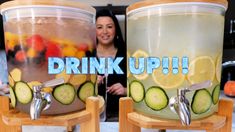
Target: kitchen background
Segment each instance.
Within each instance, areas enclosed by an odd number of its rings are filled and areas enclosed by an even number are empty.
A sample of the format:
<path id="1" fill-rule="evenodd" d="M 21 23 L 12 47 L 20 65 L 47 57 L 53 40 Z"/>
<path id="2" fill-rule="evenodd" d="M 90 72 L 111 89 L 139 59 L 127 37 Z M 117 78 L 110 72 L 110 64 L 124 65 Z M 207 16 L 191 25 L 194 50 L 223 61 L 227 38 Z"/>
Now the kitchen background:
<path id="1" fill-rule="evenodd" d="M 222 89 L 224 84 L 227 80 L 235 80 L 235 65 L 232 61 L 234 61 L 235 63 L 235 0 L 228 0 L 229 4 L 228 9 L 226 13 L 225 25 L 224 42 L 223 63 L 231 61 L 231 63 L 226 63 L 230 65 L 224 65 L 223 69 L 222 82 Z M 125 37 L 125 8 L 129 5 L 136 2 L 142 0 L 76 0 L 93 6 L 98 10 L 102 8 L 110 8 L 115 13 L 116 13 L 120 23 L 124 37 Z M 3 62 L 5 58 L 5 54 L 3 54 L 4 45 L 4 41 L 2 23 L 2 19 L 0 19 L 0 48 L 3 52 L 0 52 L 0 80 L 4 80 L 3 78 L 4 76 L 3 71 L 6 71 L 5 66 L 4 68 Z M 44 127 L 28 126 L 24 126 L 23 128 L 24 132 L 29 132 L 54 131 L 60 132 L 65 131 L 65 127 Z M 116 132 L 118 131 L 118 124 L 114 122 L 115 123 L 109 123 L 108 125 L 104 123 L 101 123 L 101 132 L 105 131 Z M 9 0 L 0 0 L 0 4 L 4 2 Z M 75 131 L 78 131 L 79 127 L 78 125 Z M 149 130 L 147 131 L 149 132 L 153 132 L 153 130 Z M 233 123 L 233 127 L 235 126 Z M 173 131 L 176 132 L 178 131 Z"/>
<path id="2" fill-rule="evenodd" d="M 224 84 L 229 80 L 235 80 L 235 1 L 233 0 L 228 0 L 229 6 L 228 4 L 228 9 L 225 15 L 225 23 L 224 42 L 223 63 L 224 63 L 223 67 L 221 85 L 221 89 L 223 89 Z M 125 38 L 125 15 L 126 7 L 131 4 L 142 0 L 72 0 L 81 2 L 86 3 L 93 6 L 98 10 L 104 8 L 108 8 L 114 12 L 119 20 L 120 26 L 121 26 L 124 38 Z M 4 37 L 2 23 L 2 18 L 0 21 L 0 49 L 3 50 L 4 48 Z M 1 57 L 3 61 L 5 58 L 4 54 L 0 52 L 0 59 Z M 5 70 L 5 66 L 0 66 L 0 71 Z M 0 4 L 4 2 L 9 1 L 7 0 L 0 0 Z M 1 74 L 0 79 L 2 80 L 6 80 L 2 77 L 5 75 Z M 4 63 L 1 61 L 0 64 Z"/>

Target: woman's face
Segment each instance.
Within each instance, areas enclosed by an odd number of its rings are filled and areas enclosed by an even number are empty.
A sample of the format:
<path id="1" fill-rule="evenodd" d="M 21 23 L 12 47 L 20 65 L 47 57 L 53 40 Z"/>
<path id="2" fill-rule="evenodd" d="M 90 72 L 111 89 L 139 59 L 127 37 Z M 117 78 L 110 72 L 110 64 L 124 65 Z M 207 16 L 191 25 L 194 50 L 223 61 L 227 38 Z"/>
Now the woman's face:
<path id="1" fill-rule="evenodd" d="M 100 44 L 105 44 L 103 45 L 113 44 L 113 40 L 115 35 L 115 25 L 113 21 L 110 17 L 102 16 L 104 17 L 98 17 L 96 21 L 96 33 L 99 45 Z"/>

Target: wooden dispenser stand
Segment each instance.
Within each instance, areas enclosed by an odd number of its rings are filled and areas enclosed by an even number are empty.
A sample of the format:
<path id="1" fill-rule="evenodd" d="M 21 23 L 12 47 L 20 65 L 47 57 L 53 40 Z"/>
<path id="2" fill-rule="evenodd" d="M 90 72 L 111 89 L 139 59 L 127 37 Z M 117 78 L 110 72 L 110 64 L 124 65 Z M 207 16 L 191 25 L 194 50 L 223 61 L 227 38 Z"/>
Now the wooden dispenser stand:
<path id="1" fill-rule="evenodd" d="M 208 132 L 232 132 L 232 120 L 233 106 L 233 102 L 232 100 L 224 99 L 220 99 L 219 102 L 219 107 L 218 112 L 206 118 L 192 121 L 190 125 L 191 126 L 183 126 L 179 120 L 167 120 L 152 118 L 139 113 L 134 111 L 133 107 L 133 103 L 132 99 L 128 97 L 125 97 L 120 99 L 119 104 L 119 132 L 139 132 L 141 131 L 141 127 L 145 128 L 154 129 L 158 129 L 162 131 L 165 131 L 166 129 L 181 130 L 205 130 Z"/>
<path id="2" fill-rule="evenodd" d="M 64 115 L 48 116 L 41 116 L 39 119 L 35 120 L 31 120 L 29 114 L 27 114 L 11 109 L 10 108 L 9 102 L 9 98 L 4 96 L 0 96 L 0 118 L 1 116 L 0 125 L 0 132 L 21 132 L 22 130 L 22 125 L 51 126 L 65 126 L 67 127 L 67 131 L 72 131 L 73 127 L 78 124 L 80 124 L 80 132 L 98 132 L 100 131 L 99 122 L 99 117 L 100 113 L 104 110 L 104 102 L 103 98 L 99 97 L 89 97 L 86 101 L 86 109 L 81 111 L 70 113 Z"/>

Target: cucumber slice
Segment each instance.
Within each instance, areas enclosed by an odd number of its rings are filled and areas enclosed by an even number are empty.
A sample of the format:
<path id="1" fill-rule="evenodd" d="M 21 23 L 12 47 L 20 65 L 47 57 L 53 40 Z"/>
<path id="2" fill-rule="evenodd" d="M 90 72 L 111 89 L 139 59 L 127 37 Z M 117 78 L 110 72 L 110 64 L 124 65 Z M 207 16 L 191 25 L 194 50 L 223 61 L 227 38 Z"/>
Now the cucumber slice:
<path id="1" fill-rule="evenodd" d="M 12 107 L 15 108 L 16 106 L 16 98 L 15 93 L 12 87 L 11 86 L 9 90 L 10 92 L 10 98 Z"/>
<path id="2" fill-rule="evenodd" d="M 78 98 L 84 102 L 85 103 L 87 97 L 94 96 L 95 94 L 95 88 L 93 83 L 89 81 L 88 81 L 84 83 L 79 87 L 79 89 L 77 93 Z"/>
<path id="3" fill-rule="evenodd" d="M 54 89 L 53 94 L 54 98 L 59 102 L 64 105 L 68 105 L 72 103 L 74 101 L 76 94 L 74 86 L 70 85 L 72 84 L 65 83 L 67 84 L 63 84 L 58 86 Z"/>
<path id="4" fill-rule="evenodd" d="M 208 90 L 204 89 L 200 89 L 202 90 L 197 90 L 194 94 L 191 106 L 192 111 L 196 114 L 200 114 L 204 113 L 208 111 L 212 103 L 212 98 Z"/>
<path id="5" fill-rule="evenodd" d="M 141 102 L 144 98 L 145 96 L 145 92 L 144 85 L 140 82 L 135 80 L 133 81 L 129 84 L 129 94 L 131 98 L 132 96 L 133 101 L 137 103 Z"/>
<path id="6" fill-rule="evenodd" d="M 156 86 L 153 86 L 151 87 L 146 91 L 145 100 L 146 105 L 153 110 L 158 111 L 163 109 L 167 107 L 169 100 L 169 99 L 165 91 L 161 88 Z"/>
<path id="7" fill-rule="evenodd" d="M 22 82 L 17 82 L 15 85 L 15 94 L 18 101 L 23 104 L 27 104 L 30 103 L 33 97 L 33 94 L 31 88 L 26 84 L 28 83 Z"/>
<path id="8" fill-rule="evenodd" d="M 213 103 L 213 104 L 217 104 L 219 100 L 220 90 L 220 85 L 219 85 L 215 86 L 215 87 L 212 93 Z"/>

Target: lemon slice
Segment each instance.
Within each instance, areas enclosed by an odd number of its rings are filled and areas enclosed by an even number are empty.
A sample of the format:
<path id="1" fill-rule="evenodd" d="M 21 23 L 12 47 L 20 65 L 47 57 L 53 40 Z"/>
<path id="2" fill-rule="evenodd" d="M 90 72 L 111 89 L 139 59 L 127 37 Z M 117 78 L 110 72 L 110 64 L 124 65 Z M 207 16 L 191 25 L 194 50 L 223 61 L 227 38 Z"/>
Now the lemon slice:
<path id="1" fill-rule="evenodd" d="M 216 65 L 216 78 L 219 83 L 221 80 L 221 75 L 222 61 L 222 54 L 221 52 L 217 58 Z"/>
<path id="2" fill-rule="evenodd" d="M 138 65 L 138 58 L 143 57 L 143 58 L 147 58 L 149 56 L 145 51 L 141 50 L 138 50 L 134 52 L 132 56 L 132 57 L 136 58 L 136 65 Z M 146 69 L 145 70 L 142 74 L 137 74 L 139 75 L 135 74 L 133 75 L 136 79 L 143 80 L 147 78 L 148 76 Z"/>
<path id="3" fill-rule="evenodd" d="M 56 79 L 61 78 L 63 78 L 65 83 L 67 83 L 69 80 L 71 75 L 70 74 L 66 74 L 66 71 L 64 70 L 60 73 L 55 75 L 55 77 Z"/>
<path id="4" fill-rule="evenodd" d="M 15 83 L 15 82 L 11 76 L 9 74 L 8 77 L 8 81 L 10 86 L 13 87 L 14 87 Z"/>
<path id="5" fill-rule="evenodd" d="M 152 77 L 155 83 L 159 86 L 165 89 L 179 88 L 183 83 L 185 79 L 185 75 L 183 74 L 182 73 L 182 68 L 180 63 L 178 69 L 179 70 L 177 74 L 173 74 L 172 69 L 171 58 L 169 58 L 169 66 L 168 70 L 169 70 L 168 74 L 164 74 L 162 70 L 163 70 L 162 66 L 158 68 L 153 71 Z"/>
<path id="6" fill-rule="evenodd" d="M 97 77 L 97 75 L 95 74 L 91 74 L 90 76 L 90 80 L 92 83 L 96 83 Z"/>
<path id="7" fill-rule="evenodd" d="M 87 77 L 87 75 L 81 74 L 75 74 L 77 75 L 73 75 L 70 79 L 69 81 L 72 85 L 77 86 L 75 85 L 80 85 L 86 81 Z"/>
<path id="8" fill-rule="evenodd" d="M 187 75 L 187 77 L 189 81 L 191 84 L 200 83 L 204 81 L 211 80 L 209 81 L 213 81 L 213 80 L 215 76 L 215 64 L 211 57 L 207 56 L 201 56 L 196 58 L 190 63 L 189 67 L 189 71 Z"/>
<path id="9" fill-rule="evenodd" d="M 14 68 L 11 72 L 10 70 L 10 74 L 12 78 L 15 82 L 21 81 L 22 75 L 22 73 L 20 69 L 18 68 Z"/>
<path id="10" fill-rule="evenodd" d="M 129 77 L 130 76 L 129 63 L 130 54 L 127 50 L 127 77 Z"/>

